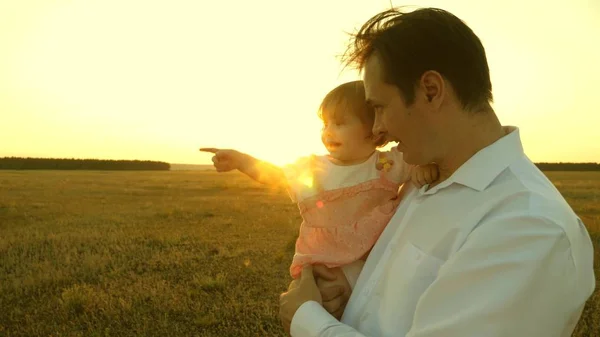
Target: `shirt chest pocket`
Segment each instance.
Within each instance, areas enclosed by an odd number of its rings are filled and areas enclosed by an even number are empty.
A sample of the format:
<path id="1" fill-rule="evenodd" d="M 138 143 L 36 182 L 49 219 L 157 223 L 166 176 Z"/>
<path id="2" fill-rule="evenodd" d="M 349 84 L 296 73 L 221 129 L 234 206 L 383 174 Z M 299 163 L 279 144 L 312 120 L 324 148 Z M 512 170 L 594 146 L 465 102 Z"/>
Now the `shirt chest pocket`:
<path id="1" fill-rule="evenodd" d="M 379 306 L 382 317 L 389 332 L 408 331 L 412 323 L 417 303 L 421 296 L 436 279 L 438 272 L 444 261 L 426 253 L 410 242 L 406 242 L 403 246 L 392 251 L 385 271 L 379 283 L 374 290 L 375 294 L 379 299 Z M 387 335 L 386 331 L 382 331 L 383 335 Z"/>

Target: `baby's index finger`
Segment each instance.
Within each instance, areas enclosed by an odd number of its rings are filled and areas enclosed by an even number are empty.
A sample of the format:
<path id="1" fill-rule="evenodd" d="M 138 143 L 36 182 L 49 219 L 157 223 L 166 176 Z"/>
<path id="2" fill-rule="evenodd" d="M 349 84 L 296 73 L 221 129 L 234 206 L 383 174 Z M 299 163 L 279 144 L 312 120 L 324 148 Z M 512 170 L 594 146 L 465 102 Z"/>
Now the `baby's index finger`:
<path id="1" fill-rule="evenodd" d="M 221 150 L 217 148 L 200 148 L 199 151 L 203 152 L 207 152 L 215 154 L 219 151 Z"/>

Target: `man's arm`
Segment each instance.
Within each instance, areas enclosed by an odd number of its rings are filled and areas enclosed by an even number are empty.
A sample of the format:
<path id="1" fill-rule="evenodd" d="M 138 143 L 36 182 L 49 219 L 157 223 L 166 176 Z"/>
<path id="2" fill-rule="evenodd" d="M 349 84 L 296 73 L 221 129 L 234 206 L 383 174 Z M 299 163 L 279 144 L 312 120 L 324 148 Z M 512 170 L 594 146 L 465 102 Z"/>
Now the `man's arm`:
<path id="1" fill-rule="evenodd" d="M 336 309 L 327 309 L 336 312 L 338 308 L 342 311 L 349 297 L 350 287 L 340 267 L 330 269 L 322 265 L 312 266 L 308 265 L 304 267 L 301 278 L 292 282 L 287 292 L 280 296 L 280 317 L 285 331 L 290 333 L 294 337 L 322 336 L 324 337 L 333 336 L 360 337 L 365 336 L 351 327 L 341 323 L 324 308 L 333 305 Z M 316 281 L 313 275 L 317 276 L 321 281 Z M 318 288 L 317 283 L 322 283 Z"/>
<path id="2" fill-rule="evenodd" d="M 513 215 L 485 223 L 471 233 L 464 245 L 440 270 L 437 278 L 421 297 L 417 305 L 412 327 L 406 337 L 457 337 L 480 336 L 492 337 L 509 336 L 519 337 L 566 336 L 570 334 L 580 315 L 584 304 L 594 289 L 593 267 L 591 261 L 593 250 L 584 228 L 574 231 L 581 240 L 573 240 L 579 243 L 573 247 L 564 230 L 553 220 L 540 216 L 519 216 Z"/>
<path id="3" fill-rule="evenodd" d="M 318 303 L 314 301 L 309 301 L 301 305 L 294 315 L 292 320 L 290 333 L 292 337 L 367 337 L 353 328 L 340 322 L 330 314 Z"/>

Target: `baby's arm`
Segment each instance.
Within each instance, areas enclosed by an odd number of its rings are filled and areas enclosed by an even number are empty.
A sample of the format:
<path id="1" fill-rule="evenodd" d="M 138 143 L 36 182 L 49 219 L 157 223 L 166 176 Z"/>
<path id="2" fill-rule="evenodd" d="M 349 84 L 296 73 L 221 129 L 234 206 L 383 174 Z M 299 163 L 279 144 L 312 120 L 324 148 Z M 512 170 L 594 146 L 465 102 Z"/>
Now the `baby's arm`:
<path id="1" fill-rule="evenodd" d="M 259 160 L 246 154 L 242 154 L 241 164 L 238 170 L 258 182 L 273 186 L 283 187 L 287 186 L 287 181 L 283 171 L 281 168 L 268 162 Z"/>
<path id="2" fill-rule="evenodd" d="M 428 165 L 413 166 L 411 172 L 410 179 L 416 186 L 420 187 L 424 185 L 433 183 L 438 179 L 439 175 L 438 166 L 435 164 L 426 164 Z"/>
<path id="3" fill-rule="evenodd" d="M 201 148 L 200 151 L 214 153 L 212 160 L 214 165 L 218 172 L 225 172 L 233 170 L 238 170 L 254 180 L 261 183 L 273 186 L 279 186 L 283 187 L 287 186 L 287 181 L 282 169 L 275 165 L 255 158 L 247 154 L 235 150 L 210 148 Z"/>
<path id="4" fill-rule="evenodd" d="M 426 184 L 430 184 L 436 181 L 439 175 L 438 167 L 436 164 L 418 165 L 413 165 L 406 163 L 403 159 L 403 153 L 393 150 L 388 153 L 392 161 L 390 164 L 390 172 L 392 180 L 402 183 L 412 181 L 416 186 L 420 187 Z M 382 164 L 383 168 L 385 169 L 385 164 Z"/>

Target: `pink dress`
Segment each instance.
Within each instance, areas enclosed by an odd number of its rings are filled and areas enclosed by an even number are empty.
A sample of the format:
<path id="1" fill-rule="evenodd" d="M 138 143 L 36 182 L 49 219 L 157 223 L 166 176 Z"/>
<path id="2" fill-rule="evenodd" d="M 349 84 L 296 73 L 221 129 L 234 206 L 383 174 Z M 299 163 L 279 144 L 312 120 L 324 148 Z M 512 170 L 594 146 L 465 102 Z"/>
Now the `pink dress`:
<path id="1" fill-rule="evenodd" d="M 304 265 L 317 263 L 332 267 L 344 267 L 366 256 L 393 215 L 400 201 L 397 197 L 399 186 L 409 178 L 408 165 L 403 161 L 401 153 L 394 149 L 388 152 L 376 151 L 366 162 L 349 166 L 339 166 L 331 163 L 326 156 L 313 156 L 301 159 L 295 163 L 284 168 L 288 183 L 288 191 L 293 201 L 297 202 L 303 220 L 295 247 L 295 254 L 289 271 L 293 278 L 299 277 Z"/>

